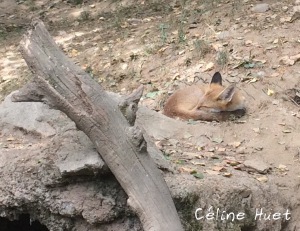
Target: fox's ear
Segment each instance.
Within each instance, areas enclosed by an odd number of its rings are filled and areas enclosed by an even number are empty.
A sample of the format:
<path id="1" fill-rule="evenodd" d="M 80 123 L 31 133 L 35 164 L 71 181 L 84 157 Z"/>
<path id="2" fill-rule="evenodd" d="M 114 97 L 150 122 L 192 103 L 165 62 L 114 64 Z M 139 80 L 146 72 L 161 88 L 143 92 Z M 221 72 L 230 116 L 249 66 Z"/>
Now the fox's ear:
<path id="1" fill-rule="evenodd" d="M 210 84 L 214 83 L 217 84 L 222 85 L 222 77 L 220 73 L 218 72 L 216 72 L 213 76 Z"/>
<path id="2" fill-rule="evenodd" d="M 235 92 L 235 86 L 233 85 L 231 85 L 227 87 L 218 95 L 217 99 L 219 100 L 223 100 L 229 102 L 231 101 L 233 96 Z"/>

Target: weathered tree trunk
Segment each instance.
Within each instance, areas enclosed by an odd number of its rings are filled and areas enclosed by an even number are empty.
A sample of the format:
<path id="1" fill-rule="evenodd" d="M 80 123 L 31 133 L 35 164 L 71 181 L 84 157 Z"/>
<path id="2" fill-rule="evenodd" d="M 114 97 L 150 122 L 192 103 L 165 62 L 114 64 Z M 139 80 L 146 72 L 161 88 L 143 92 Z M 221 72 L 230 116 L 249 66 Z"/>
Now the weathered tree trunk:
<path id="1" fill-rule="evenodd" d="M 21 51 L 27 64 L 35 75 L 34 79 L 14 96 L 15 101 L 43 101 L 67 114 L 76 124 L 92 141 L 108 166 L 128 195 L 128 203 L 138 215 L 146 231 L 183 231 L 182 227 L 168 188 L 161 174 L 148 154 L 145 141 L 140 130 L 136 127 L 130 125 L 134 124 L 136 107 L 132 106 L 132 102 L 138 102 L 139 98 L 133 95 L 141 95 L 140 87 L 136 93 L 130 96 L 118 106 L 107 94 L 102 87 L 61 52 L 41 21 L 33 22 L 33 29 L 28 32 L 21 42 Z M 133 113 L 127 121 L 120 111 L 128 118 L 128 109 Z"/>

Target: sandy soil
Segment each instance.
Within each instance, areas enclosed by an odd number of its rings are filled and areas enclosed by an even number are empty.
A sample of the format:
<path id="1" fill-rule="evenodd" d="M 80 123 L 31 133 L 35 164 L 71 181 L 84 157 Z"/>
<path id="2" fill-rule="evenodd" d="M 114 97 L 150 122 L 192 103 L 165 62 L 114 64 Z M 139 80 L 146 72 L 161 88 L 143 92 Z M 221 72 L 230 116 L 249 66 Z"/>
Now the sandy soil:
<path id="1" fill-rule="evenodd" d="M 262 182 L 274 181 L 283 194 L 298 204 L 298 193 L 300 174 L 299 168 L 300 148 L 300 67 L 298 62 L 300 51 L 300 1 L 265 1 L 269 6 L 269 10 L 259 13 L 253 11 L 252 7 L 261 2 L 248 0 L 224 1 L 166 1 L 162 3 L 158 1 L 85 1 L 77 5 L 75 0 L 63 1 L 15 1 L 1 0 L 0 5 L 0 95 L 2 99 L 11 91 L 20 87 L 32 77 L 18 50 L 18 44 L 31 19 L 38 17 L 44 21 L 57 42 L 66 53 L 108 90 L 125 94 L 144 83 L 145 89 L 142 104 L 159 112 L 169 93 L 182 86 L 202 82 L 208 82 L 215 70 L 221 70 L 226 84 L 235 82 L 247 98 L 247 115 L 238 121 L 220 123 L 209 123 L 215 133 L 210 133 L 205 130 L 199 130 L 199 137 L 184 131 L 167 140 L 158 140 L 157 144 L 164 152 L 167 158 L 176 164 L 181 171 L 198 175 L 220 174 L 230 178 L 232 168 L 246 171 L 243 164 L 245 160 L 255 160 L 259 163 L 249 164 L 256 170 L 248 175 Z M 266 175 L 261 175 L 256 171 L 263 163 L 271 168 Z M 201 135 L 209 139 L 211 144 L 198 140 Z M 195 122 L 189 122 L 192 128 Z"/>

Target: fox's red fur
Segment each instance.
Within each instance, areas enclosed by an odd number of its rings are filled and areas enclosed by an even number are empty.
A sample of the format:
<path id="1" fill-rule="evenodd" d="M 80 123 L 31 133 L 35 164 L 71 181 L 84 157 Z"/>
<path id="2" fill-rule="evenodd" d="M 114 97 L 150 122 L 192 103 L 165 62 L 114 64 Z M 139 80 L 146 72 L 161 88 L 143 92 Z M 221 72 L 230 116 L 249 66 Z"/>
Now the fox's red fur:
<path id="1" fill-rule="evenodd" d="M 222 87 L 222 78 L 220 73 L 216 72 L 212 78 L 210 85 L 195 85 L 180 89 L 174 92 L 167 101 L 164 107 L 163 113 L 167 116 L 174 118 L 178 117 L 185 120 L 191 119 L 195 120 L 199 120 L 214 121 L 212 120 L 220 121 L 228 119 L 232 114 L 235 115 L 235 112 L 239 112 L 236 114 L 244 114 L 245 110 L 244 100 L 244 96 L 236 89 L 234 85 L 230 85 L 227 87 Z"/>

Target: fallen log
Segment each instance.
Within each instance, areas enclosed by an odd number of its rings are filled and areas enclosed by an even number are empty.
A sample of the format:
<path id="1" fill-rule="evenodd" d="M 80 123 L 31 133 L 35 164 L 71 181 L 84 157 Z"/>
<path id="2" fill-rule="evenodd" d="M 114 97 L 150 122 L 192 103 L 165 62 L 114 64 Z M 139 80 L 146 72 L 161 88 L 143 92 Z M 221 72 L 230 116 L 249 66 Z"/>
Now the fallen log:
<path id="1" fill-rule="evenodd" d="M 160 172 L 147 152 L 146 143 L 140 129 L 134 125 L 137 104 L 142 94 L 142 87 L 122 101 L 118 106 L 108 95 L 101 86 L 86 73 L 72 62 L 58 47 L 41 21 L 34 21 L 32 25 L 32 29 L 25 35 L 20 44 L 22 54 L 28 66 L 34 75 L 33 80 L 13 96 L 14 101 L 42 101 L 62 111 L 76 123 L 77 127 L 85 133 L 95 145 L 99 153 L 128 195 L 128 204 L 138 215 L 145 231 L 182 231 L 183 229 L 168 188 Z"/>

